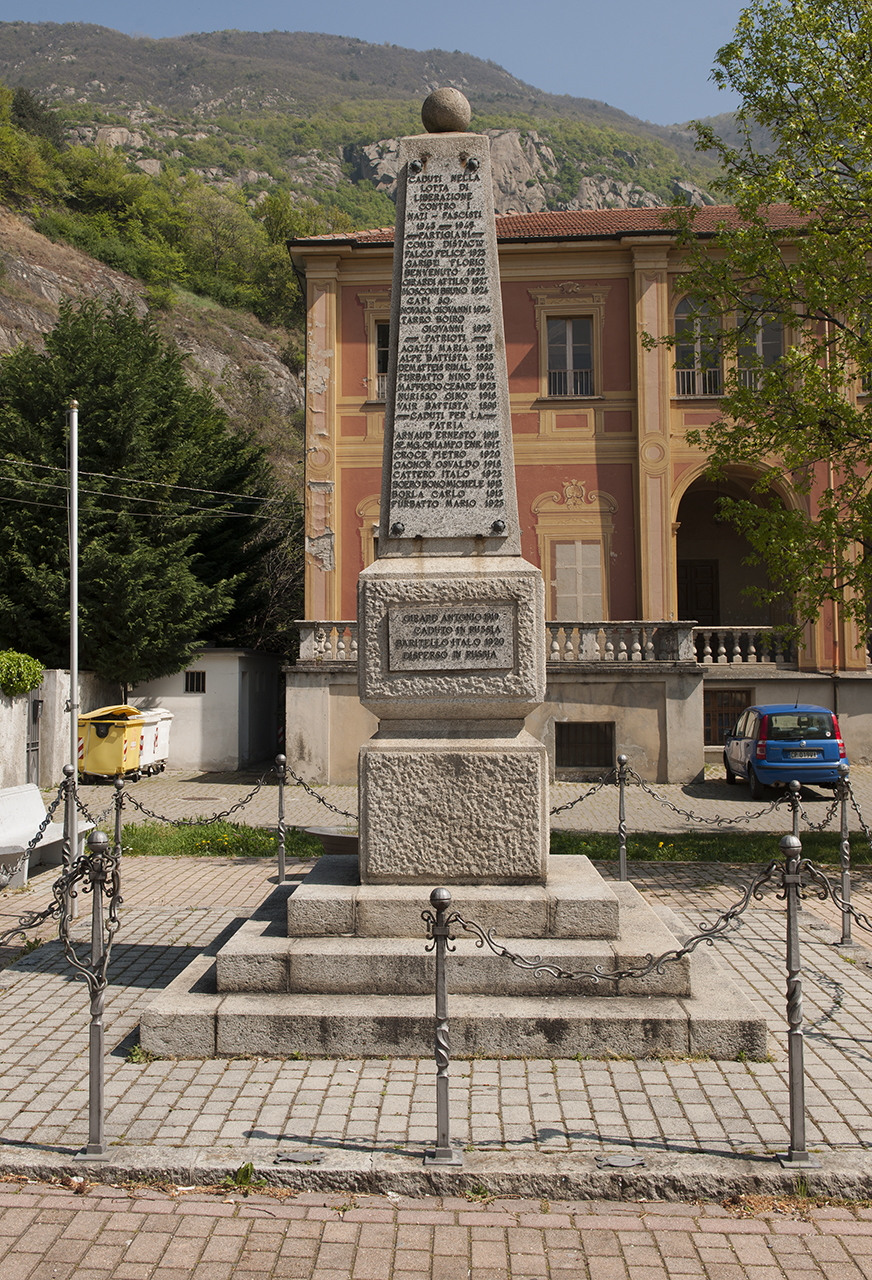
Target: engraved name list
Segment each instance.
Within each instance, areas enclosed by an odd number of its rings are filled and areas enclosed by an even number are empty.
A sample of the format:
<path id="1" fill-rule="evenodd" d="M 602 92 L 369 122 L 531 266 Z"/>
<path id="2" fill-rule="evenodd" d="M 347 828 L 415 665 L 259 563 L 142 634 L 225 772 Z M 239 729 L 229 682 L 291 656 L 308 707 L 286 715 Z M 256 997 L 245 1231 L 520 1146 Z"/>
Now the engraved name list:
<path id="1" fill-rule="evenodd" d="M 507 520 L 495 361 L 495 335 L 489 282 L 496 278 L 495 241 L 487 242 L 482 176 L 474 159 L 462 164 L 456 156 L 451 163 L 431 157 L 419 173 L 409 165 L 406 195 L 389 520 L 403 524 L 406 536 L 495 535 L 495 523 Z"/>

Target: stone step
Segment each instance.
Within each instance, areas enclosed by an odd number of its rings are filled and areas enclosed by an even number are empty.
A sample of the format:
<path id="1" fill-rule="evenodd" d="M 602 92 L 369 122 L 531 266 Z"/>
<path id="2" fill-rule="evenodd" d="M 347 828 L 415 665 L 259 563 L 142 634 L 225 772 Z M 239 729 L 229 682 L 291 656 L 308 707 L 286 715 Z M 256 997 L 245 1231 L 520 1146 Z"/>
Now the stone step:
<path id="1" fill-rule="evenodd" d="M 217 989 L 226 992 L 425 995 L 434 991 L 435 956 L 426 950 L 426 933 L 419 909 L 417 938 L 339 936 L 292 938 L 282 936 L 288 888 L 279 888 L 221 949 L 216 961 Z M 676 939 L 631 884 L 618 884 L 612 897 L 620 905 L 621 937 L 617 939 L 536 938 L 494 937 L 497 944 L 530 961 L 536 959 L 572 972 L 602 970 L 603 977 L 572 982 L 544 975 L 539 978 L 476 942 L 475 935 L 456 928 L 456 948 L 446 961 L 449 992 L 470 995 L 553 995 L 581 994 L 605 997 L 647 995 L 685 996 L 691 994 L 689 957 L 668 964 L 662 973 L 653 972 L 645 977 L 610 981 L 605 975 L 618 970 L 644 966 L 648 955 L 658 956 L 678 946 Z"/>
<path id="2" fill-rule="evenodd" d="M 703 994 L 697 997 L 628 996 L 609 999 L 541 995 L 486 997 L 454 995 L 447 1000 L 452 1056 L 559 1058 L 576 1056 L 653 1058 L 663 1056 L 701 1055 L 717 1059 L 765 1059 L 767 1052 L 766 1021 L 706 954 L 694 953 L 691 959 L 692 986 Z M 139 1036 L 144 1049 L 158 1056 L 207 1058 L 243 1055 L 342 1058 L 431 1056 L 433 1050 L 434 996 L 217 993 L 213 958 L 200 956 L 143 1011 Z"/>
<path id="3" fill-rule="evenodd" d="M 617 938 L 619 933 L 619 904 L 612 887 L 606 883 L 587 857 L 551 857 L 546 886 L 451 886 L 453 909 L 508 938 Z M 436 885 L 360 885 L 358 859 L 341 854 L 322 857 L 288 901 L 287 933 L 291 938 L 348 935 L 373 938 L 421 936 L 421 912 L 429 907 L 429 893 Z"/>

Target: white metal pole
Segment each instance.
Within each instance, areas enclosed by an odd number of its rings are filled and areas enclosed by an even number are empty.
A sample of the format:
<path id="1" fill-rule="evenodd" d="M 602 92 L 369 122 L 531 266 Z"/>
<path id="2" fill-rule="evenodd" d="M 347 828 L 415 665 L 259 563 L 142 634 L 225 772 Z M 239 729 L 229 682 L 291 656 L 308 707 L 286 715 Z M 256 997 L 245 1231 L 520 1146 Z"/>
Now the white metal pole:
<path id="1" fill-rule="evenodd" d="M 72 776 L 77 779 L 78 757 L 78 592 L 78 401 L 72 400 L 69 407 L 69 544 L 70 578 L 70 761 L 76 773 Z"/>

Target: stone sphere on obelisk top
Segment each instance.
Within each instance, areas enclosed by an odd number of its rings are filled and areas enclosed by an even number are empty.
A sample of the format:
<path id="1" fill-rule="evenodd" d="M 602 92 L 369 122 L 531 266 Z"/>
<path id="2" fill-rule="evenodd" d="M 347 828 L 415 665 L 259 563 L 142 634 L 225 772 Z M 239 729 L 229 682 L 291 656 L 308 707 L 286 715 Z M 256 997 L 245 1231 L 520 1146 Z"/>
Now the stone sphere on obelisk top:
<path id="1" fill-rule="evenodd" d="M 432 92 L 423 103 L 421 114 L 422 121 L 428 133 L 466 132 L 471 120 L 471 107 L 465 96 L 456 89 L 448 87 L 438 89 Z"/>

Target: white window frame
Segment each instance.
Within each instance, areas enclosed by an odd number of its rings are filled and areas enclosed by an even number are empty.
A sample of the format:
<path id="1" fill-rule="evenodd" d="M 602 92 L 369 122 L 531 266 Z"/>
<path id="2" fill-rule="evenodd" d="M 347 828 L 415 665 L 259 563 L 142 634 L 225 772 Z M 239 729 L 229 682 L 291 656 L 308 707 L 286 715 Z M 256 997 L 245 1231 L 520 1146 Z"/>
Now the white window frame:
<path id="1" fill-rule="evenodd" d="M 386 398 L 387 380 L 386 370 L 380 374 L 378 366 L 379 362 L 378 326 L 390 323 L 390 291 L 383 289 L 362 291 L 358 292 L 358 299 L 365 308 L 364 318 L 366 334 L 367 358 L 367 370 L 366 379 L 367 401 L 373 404 L 383 404 Z"/>
<path id="2" fill-rule="evenodd" d="M 587 492 L 585 484 L 577 479 L 569 479 L 563 485 L 562 492 L 552 491 L 540 494 L 532 504 L 541 568 L 546 586 L 546 609 L 549 621 L 571 622 L 607 620 L 610 616 L 610 581 L 611 549 L 618 503 L 612 495 L 604 491 Z M 556 545 L 565 543 L 598 544 L 600 548 L 600 571 L 602 619 L 570 619 L 557 617 Z"/>
<path id="3" fill-rule="evenodd" d="M 737 346 L 737 372 L 739 384 L 746 389 L 759 390 L 763 373 L 777 364 L 785 354 L 787 342 L 786 329 L 782 322 L 763 313 L 762 305 L 763 299 L 753 294 L 748 302 L 761 313 L 751 317 L 740 311 L 737 315 L 737 326 L 745 331 Z M 777 354 L 772 350 L 777 342 L 771 336 L 767 339 L 767 331 L 778 329 Z M 749 365 L 743 365 L 743 351 L 754 351 Z"/>
<path id="4" fill-rule="evenodd" d="M 582 282 L 567 280 L 556 285 L 527 290 L 534 305 L 539 344 L 539 397 L 554 404 L 580 400 L 602 399 L 603 381 L 603 330 L 605 306 L 610 287 L 591 288 Z M 549 388 L 548 319 L 574 320 L 579 319 L 589 320 L 591 325 L 591 390 L 578 395 L 573 389 L 564 394 L 553 394 Z"/>
<path id="5" fill-rule="evenodd" d="M 723 360 L 719 341 L 712 342 L 704 332 L 704 321 L 714 319 L 706 304 L 696 305 L 686 294 L 677 304 L 674 313 L 675 355 L 674 369 L 675 375 L 675 395 L 679 398 L 709 398 L 719 396 L 723 393 Z M 692 362 L 678 364 L 681 351 L 692 353 Z M 679 326 L 683 323 L 687 336 L 680 340 Z M 710 356 L 715 358 L 709 363 Z"/>

